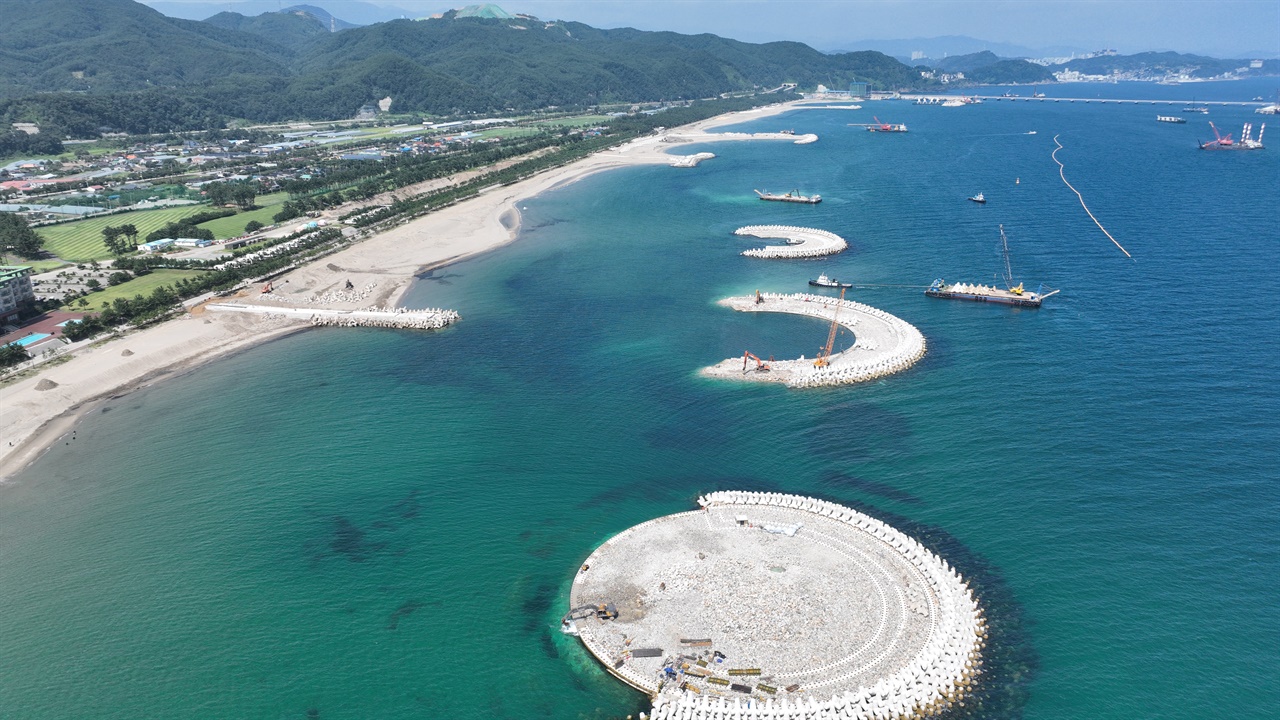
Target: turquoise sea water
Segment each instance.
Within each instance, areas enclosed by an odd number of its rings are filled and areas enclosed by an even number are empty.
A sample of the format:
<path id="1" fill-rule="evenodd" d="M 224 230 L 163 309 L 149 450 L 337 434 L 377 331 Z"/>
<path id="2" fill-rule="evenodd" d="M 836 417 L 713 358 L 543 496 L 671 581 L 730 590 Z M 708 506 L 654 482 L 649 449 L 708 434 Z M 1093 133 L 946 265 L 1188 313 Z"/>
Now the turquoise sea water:
<path id="1" fill-rule="evenodd" d="M 1280 575 L 1280 418 L 1275 208 L 1280 206 L 1280 158 L 1275 151 L 1201 153 L 1206 118 L 1158 126 L 1152 107 L 999 104 L 953 109 L 881 102 L 859 111 L 801 111 L 739 128 L 819 133 L 818 144 L 728 143 L 703 146 L 719 156 L 691 171 L 649 166 L 604 173 L 526 202 L 520 242 L 433 274 L 415 287 L 405 304 L 458 308 L 465 320 L 440 334 L 332 329 L 297 334 L 106 404 L 21 478 L 0 488 L 0 718 L 613 718 L 643 709 L 643 698 L 620 686 L 555 629 L 574 568 L 607 535 L 653 516 L 688 509 L 697 493 L 722 487 L 777 488 L 854 504 L 920 534 L 980 584 L 997 626 L 992 685 L 979 718 L 1267 717 L 1280 701 L 1276 580 Z M 827 330 L 812 319 L 734 314 L 713 304 L 727 294 L 800 290 L 821 271 L 865 284 L 914 286 L 855 289 L 851 297 L 894 313 L 922 329 L 931 351 L 912 371 L 863 386 L 805 392 L 704 381 L 695 370 L 748 349 L 761 356 L 813 355 Z M 1064 289 L 1039 311 L 930 300 L 920 292 L 932 279 L 988 281 L 999 268 L 998 223 L 1009 233 L 1018 278 Z M 826 261 L 769 262 L 742 258 L 733 228 L 758 222 L 812 225 L 845 235 L 852 248 Z M 1196 86 L 1076 86 L 1093 91 L 1205 100 L 1270 96 L 1275 88 L 1263 82 Z M 1127 260 L 1090 222 L 1049 158 L 1057 132 L 1068 177 L 1135 260 Z M 816 208 L 755 201 L 752 188 L 822 193 Z M 1225 131 L 1265 120 L 1246 109 L 1214 109 L 1209 117 Z M 877 135 L 846 126 L 872 118 L 909 124 L 907 135 Z M 981 190 L 990 201 L 980 208 L 963 199 Z"/>

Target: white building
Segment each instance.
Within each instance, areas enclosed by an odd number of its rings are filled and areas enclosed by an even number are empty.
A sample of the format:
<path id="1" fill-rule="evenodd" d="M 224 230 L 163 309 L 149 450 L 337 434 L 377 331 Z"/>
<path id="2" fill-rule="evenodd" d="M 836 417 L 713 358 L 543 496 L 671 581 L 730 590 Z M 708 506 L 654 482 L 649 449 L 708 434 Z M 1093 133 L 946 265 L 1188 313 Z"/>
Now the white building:
<path id="1" fill-rule="evenodd" d="M 26 266 L 0 266 L 0 321 L 7 322 L 16 320 L 22 307 L 35 301 L 33 286 L 30 277 L 33 268 Z"/>

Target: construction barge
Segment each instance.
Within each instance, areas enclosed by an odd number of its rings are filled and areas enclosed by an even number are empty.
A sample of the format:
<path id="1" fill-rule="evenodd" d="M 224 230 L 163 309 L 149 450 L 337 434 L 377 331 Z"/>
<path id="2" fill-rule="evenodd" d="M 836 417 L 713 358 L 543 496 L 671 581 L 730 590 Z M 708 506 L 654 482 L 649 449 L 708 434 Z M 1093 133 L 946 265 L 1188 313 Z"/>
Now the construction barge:
<path id="1" fill-rule="evenodd" d="M 987 302 L 1017 306 L 1039 308 L 1045 299 L 1059 292 L 1056 288 L 1046 292 L 1043 285 L 1036 291 L 1027 291 L 1021 282 L 1014 286 L 1013 281 L 1007 239 L 1001 224 L 1000 233 L 1005 269 L 1004 277 L 1006 289 L 982 284 L 947 283 L 941 278 L 935 280 L 925 291 L 926 296 L 937 298 Z"/>
<path id="2" fill-rule="evenodd" d="M 805 204 L 816 204 L 821 202 L 821 196 L 816 194 L 812 196 L 807 196 L 800 194 L 796 190 L 782 194 L 770 193 L 767 191 L 754 190 L 761 200 L 785 202 Z"/>
<path id="3" fill-rule="evenodd" d="M 1259 129 L 1258 138 L 1254 139 L 1252 134 L 1253 128 L 1253 123 L 1245 123 L 1242 128 L 1240 141 L 1234 141 L 1230 132 L 1225 136 L 1219 133 L 1215 125 L 1210 120 L 1209 124 L 1214 133 L 1215 140 L 1198 144 L 1201 150 L 1248 150 L 1263 149 L 1262 139 L 1266 126 L 1264 122 Z"/>

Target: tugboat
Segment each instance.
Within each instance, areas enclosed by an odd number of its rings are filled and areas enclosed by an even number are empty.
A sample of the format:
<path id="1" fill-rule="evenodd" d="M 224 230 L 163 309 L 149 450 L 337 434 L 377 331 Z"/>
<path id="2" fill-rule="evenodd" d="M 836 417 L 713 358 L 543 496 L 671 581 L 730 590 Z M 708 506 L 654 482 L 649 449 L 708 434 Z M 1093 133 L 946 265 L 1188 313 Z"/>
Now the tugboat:
<path id="1" fill-rule="evenodd" d="M 824 274 L 820 274 L 818 278 L 809 280 L 809 285 L 819 287 L 842 288 L 853 288 L 853 283 L 840 283 L 836 278 L 831 278 Z"/>
<path id="2" fill-rule="evenodd" d="M 983 193 L 979 192 L 977 195 L 967 198 L 967 199 L 978 204 L 985 204 L 986 200 Z"/>

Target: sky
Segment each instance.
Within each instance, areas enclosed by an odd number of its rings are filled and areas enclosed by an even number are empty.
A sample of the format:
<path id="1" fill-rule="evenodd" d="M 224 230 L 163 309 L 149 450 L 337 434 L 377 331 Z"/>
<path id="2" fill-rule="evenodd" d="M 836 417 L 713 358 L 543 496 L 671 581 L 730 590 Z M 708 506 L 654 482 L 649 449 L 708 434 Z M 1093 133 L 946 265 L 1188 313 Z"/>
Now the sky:
<path id="1" fill-rule="evenodd" d="M 1126 54 L 1150 50 L 1170 50 L 1208 54 L 1220 57 L 1280 56 L 1280 0 L 673 0 L 503 0 L 495 4 L 512 13 L 528 13 L 543 19 L 573 20 L 602 28 L 618 27 L 714 34 L 750 42 L 795 40 L 822 50 L 858 49 L 860 41 L 901 39 L 961 35 L 1038 50 L 1070 48 L 1085 50 L 1112 48 Z M 170 15 L 199 18 L 224 9 L 250 14 L 306 3 L 323 7 L 339 18 L 365 23 L 400 16 L 420 17 L 467 4 L 470 0 L 263 0 L 143 0 Z"/>

